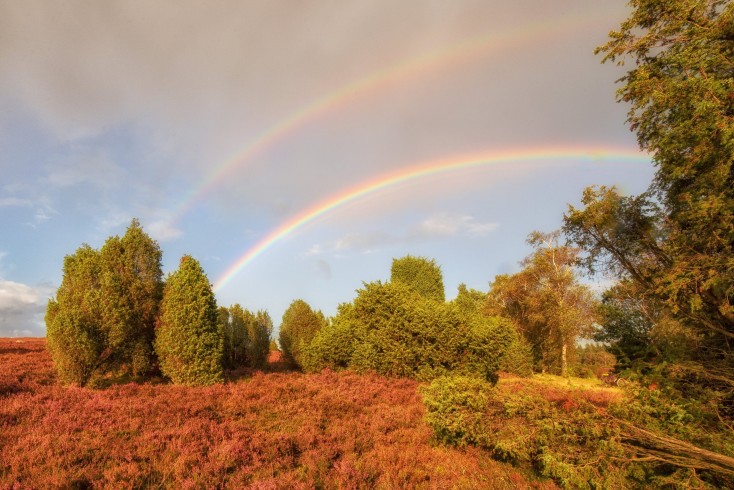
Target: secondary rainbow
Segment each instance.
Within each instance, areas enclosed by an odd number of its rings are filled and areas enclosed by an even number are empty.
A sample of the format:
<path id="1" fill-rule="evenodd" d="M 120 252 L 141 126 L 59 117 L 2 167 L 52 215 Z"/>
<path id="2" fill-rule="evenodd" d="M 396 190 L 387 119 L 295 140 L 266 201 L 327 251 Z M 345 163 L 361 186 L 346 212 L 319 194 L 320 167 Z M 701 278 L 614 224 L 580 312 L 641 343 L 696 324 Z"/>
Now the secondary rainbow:
<path id="1" fill-rule="evenodd" d="M 214 287 L 216 291 L 220 290 L 247 265 L 271 247 L 294 232 L 324 215 L 346 204 L 388 188 L 401 184 L 444 173 L 483 167 L 495 164 L 529 164 L 552 161 L 600 163 L 615 163 L 628 162 L 643 163 L 652 161 L 650 156 L 635 150 L 615 148 L 592 148 L 544 148 L 521 150 L 492 151 L 428 162 L 386 173 L 343 190 L 297 214 L 271 231 L 230 265 L 215 282 Z"/>
<path id="2" fill-rule="evenodd" d="M 303 126 L 323 115 L 347 106 L 351 102 L 381 90 L 390 90 L 394 85 L 414 78 L 431 70 L 439 70 L 463 60 L 480 54 L 485 55 L 490 52 L 514 52 L 517 45 L 553 39 L 576 32 L 582 28 L 598 29 L 597 23 L 605 26 L 609 20 L 600 15 L 564 15 L 563 17 L 527 24 L 519 28 L 509 29 L 457 43 L 447 48 L 433 51 L 401 62 L 370 74 L 308 103 L 271 126 L 252 140 L 232 158 L 214 167 L 209 173 L 176 208 L 170 221 L 175 224 L 204 196 L 234 171 Z"/>

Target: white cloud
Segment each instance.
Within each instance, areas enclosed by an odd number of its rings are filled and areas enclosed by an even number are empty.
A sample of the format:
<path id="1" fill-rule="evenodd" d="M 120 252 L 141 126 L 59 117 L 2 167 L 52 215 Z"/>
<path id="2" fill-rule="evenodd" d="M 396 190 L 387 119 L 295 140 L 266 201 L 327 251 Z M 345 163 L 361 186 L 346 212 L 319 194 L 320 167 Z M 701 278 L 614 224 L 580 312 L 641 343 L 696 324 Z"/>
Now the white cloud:
<path id="1" fill-rule="evenodd" d="M 43 324 L 43 319 L 48 299 L 53 294 L 54 288 L 50 285 L 46 284 L 35 286 L 31 286 L 17 282 L 0 279 L 0 336 L 45 336 L 45 328 Z"/>
<path id="2" fill-rule="evenodd" d="M 4 198 L 0 198 L 0 207 L 27 207 L 33 204 L 31 200 L 12 197 L 6 197 Z"/>
<path id="3" fill-rule="evenodd" d="M 151 237 L 160 242 L 170 241 L 179 237 L 183 234 L 183 231 L 175 226 L 168 220 L 160 220 L 151 223 L 146 226 L 147 231 Z"/>
<path id="4" fill-rule="evenodd" d="M 351 233 L 326 244 L 313 244 L 305 255 L 310 256 L 321 255 L 327 252 L 359 251 L 365 253 L 371 253 L 381 248 L 404 243 L 413 243 L 461 236 L 476 237 L 485 236 L 499 227 L 498 223 L 485 223 L 477 222 L 473 216 L 443 212 L 432 215 L 410 228 L 404 234 L 396 234 L 380 231 L 375 231 Z"/>
<path id="5" fill-rule="evenodd" d="M 489 233 L 497 229 L 498 223 L 479 223 L 473 216 L 449 213 L 444 212 L 432 215 L 423 221 L 412 230 L 411 235 L 416 238 L 449 237 L 463 234 L 467 234 L 473 236 L 485 236 Z"/>

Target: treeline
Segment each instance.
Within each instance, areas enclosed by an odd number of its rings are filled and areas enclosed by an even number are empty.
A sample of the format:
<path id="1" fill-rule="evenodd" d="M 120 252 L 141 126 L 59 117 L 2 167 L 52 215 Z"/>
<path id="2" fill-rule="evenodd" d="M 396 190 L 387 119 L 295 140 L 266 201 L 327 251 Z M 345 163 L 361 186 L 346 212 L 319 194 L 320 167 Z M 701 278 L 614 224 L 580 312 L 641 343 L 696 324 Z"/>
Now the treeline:
<path id="1" fill-rule="evenodd" d="M 223 381 L 224 370 L 240 367 L 262 367 L 267 360 L 273 323 L 265 310 L 253 314 L 238 305 L 218 308 L 210 283 L 198 261 L 190 256 L 183 256 L 178 268 L 164 280 L 161 268 L 162 253 L 158 244 L 144 232 L 139 222 L 134 218 L 123 237 L 110 237 L 98 251 L 84 244 L 73 254 L 65 257 L 62 282 L 54 299 L 49 301 L 46 316 L 48 346 L 61 382 L 70 384 L 95 385 L 106 379 L 139 379 L 160 374 L 178 384 L 205 385 Z"/>

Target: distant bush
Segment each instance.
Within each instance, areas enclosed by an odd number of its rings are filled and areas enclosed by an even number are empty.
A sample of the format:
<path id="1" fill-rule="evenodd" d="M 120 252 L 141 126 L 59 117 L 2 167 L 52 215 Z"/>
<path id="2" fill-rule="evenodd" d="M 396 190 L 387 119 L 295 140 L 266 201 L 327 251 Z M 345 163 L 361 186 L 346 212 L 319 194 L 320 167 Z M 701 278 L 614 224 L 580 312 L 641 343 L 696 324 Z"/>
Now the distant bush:
<path id="1" fill-rule="evenodd" d="M 206 385 L 222 381 L 224 336 L 219 324 L 216 302 L 208 279 L 198 262 L 190 256 L 183 256 L 178 269 L 168 277 L 165 284 L 158 327 L 156 331 L 155 349 L 158 356 L 162 373 L 175 383 L 189 385 Z"/>
<path id="2" fill-rule="evenodd" d="M 319 311 L 315 311 L 304 301 L 299 299 L 292 302 L 283 315 L 279 333 L 279 342 L 285 361 L 293 367 L 304 368 L 307 346 L 317 334 L 327 323 L 323 314 Z"/>
<path id="3" fill-rule="evenodd" d="M 255 313 L 245 310 L 245 320 L 247 328 L 248 341 L 247 348 L 247 366 L 254 368 L 261 369 L 266 365 L 270 349 L 271 338 L 273 326 L 272 320 L 268 312 L 264 310 L 259 310 Z"/>
<path id="4" fill-rule="evenodd" d="M 605 346 L 599 345 L 589 344 L 576 349 L 576 361 L 572 367 L 573 374 L 579 377 L 592 378 L 598 378 L 614 369 L 616 364 L 616 357 L 608 351 Z"/>
<path id="5" fill-rule="evenodd" d="M 486 413 L 492 386 L 480 379 L 462 376 L 444 376 L 434 379 L 428 386 L 422 386 L 420 390 L 426 410 L 425 420 L 433 430 L 437 440 L 450 445 L 459 446 L 473 445 L 486 446 L 487 442 Z"/>
<path id="6" fill-rule="evenodd" d="M 463 315 L 455 305 L 427 299 L 402 283 L 375 283 L 365 284 L 351 305 L 342 305 L 332 323 L 321 330 L 314 338 L 307 350 L 306 367 L 311 370 L 326 367 L 348 367 L 361 372 L 373 371 L 386 375 L 428 380 L 451 372 L 480 377 L 494 382 L 504 352 L 513 340 L 514 331 L 508 322 L 492 318 Z"/>

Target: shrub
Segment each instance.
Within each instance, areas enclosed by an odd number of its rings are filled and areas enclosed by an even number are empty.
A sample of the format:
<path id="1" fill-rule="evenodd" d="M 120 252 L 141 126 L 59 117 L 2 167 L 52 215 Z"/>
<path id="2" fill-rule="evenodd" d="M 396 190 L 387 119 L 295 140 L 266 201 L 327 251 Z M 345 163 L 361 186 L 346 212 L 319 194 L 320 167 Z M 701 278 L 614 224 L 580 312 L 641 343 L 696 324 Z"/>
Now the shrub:
<path id="1" fill-rule="evenodd" d="M 404 284 L 425 298 L 435 300 L 441 302 L 445 302 L 445 294 L 441 270 L 434 260 L 421 257 L 415 257 L 409 255 L 399 259 L 393 259 L 391 270 L 391 282 Z"/>
<path id="2" fill-rule="evenodd" d="M 429 385 L 419 388 L 426 410 L 425 420 L 432 429 L 437 440 L 450 445 L 459 446 L 473 445 L 486 446 L 487 442 L 486 415 L 488 402 L 492 388 L 487 382 L 473 377 L 457 376 L 443 376 L 433 380 Z"/>
<path id="3" fill-rule="evenodd" d="M 283 315 L 279 333 L 279 341 L 284 359 L 292 366 L 303 369 L 306 355 L 305 351 L 309 344 L 326 323 L 324 315 L 319 311 L 313 311 L 305 301 L 299 299 L 292 302 Z"/>
<path id="4" fill-rule="evenodd" d="M 311 370 L 327 367 L 349 367 L 361 372 L 374 371 L 384 375 L 407 377 L 423 380 L 429 380 L 453 371 L 463 374 L 477 376 L 494 381 L 504 351 L 512 342 L 513 330 L 508 323 L 494 318 L 463 315 L 455 305 L 426 299 L 403 283 L 365 283 L 352 304 L 341 306 L 331 325 L 324 328 L 314 338 L 308 351 L 306 367 Z"/>
<path id="5" fill-rule="evenodd" d="M 206 385 L 222 381 L 222 368 L 224 336 L 218 324 L 218 315 L 216 303 L 209 281 L 198 262 L 190 256 L 183 256 L 178 269 L 167 278 L 161 303 L 159 323 L 156 333 L 155 347 L 163 374 L 177 384 L 196 385 Z"/>

